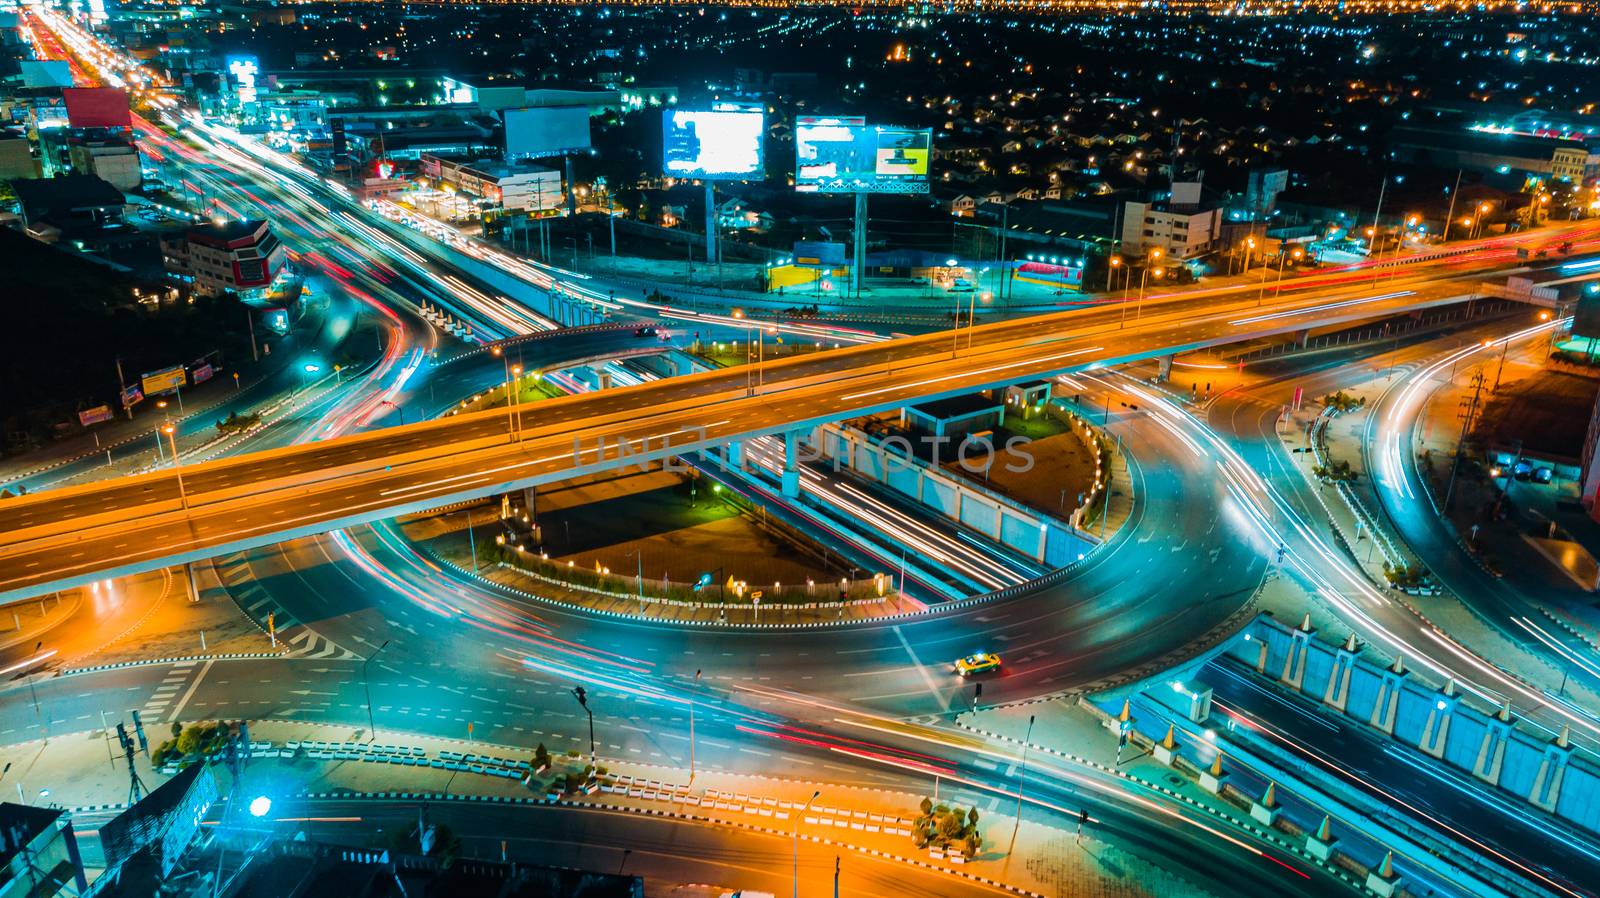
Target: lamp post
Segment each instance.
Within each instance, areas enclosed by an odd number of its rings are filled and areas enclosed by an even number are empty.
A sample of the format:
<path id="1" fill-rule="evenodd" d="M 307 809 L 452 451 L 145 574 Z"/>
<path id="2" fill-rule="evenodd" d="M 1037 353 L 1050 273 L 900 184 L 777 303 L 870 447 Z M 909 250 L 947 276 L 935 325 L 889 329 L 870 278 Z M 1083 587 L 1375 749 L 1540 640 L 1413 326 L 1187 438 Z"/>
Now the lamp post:
<path id="1" fill-rule="evenodd" d="M 1280 255 L 1280 264 L 1275 285 L 1275 300 L 1281 295 L 1281 285 L 1287 261 L 1291 256 L 1298 261 L 1303 255 L 1303 250 L 1296 248 L 1289 253 Z M 1258 296 L 1258 308 L 1264 303 L 1264 292 L 1265 280 L 1264 278 Z"/>
<path id="2" fill-rule="evenodd" d="M 575 686 L 572 692 L 588 715 L 591 750 L 590 763 L 591 773 L 596 764 L 597 754 L 594 732 L 593 714 L 587 703 L 587 693 L 583 686 Z"/>
<path id="3" fill-rule="evenodd" d="M 1121 267 L 1122 261 L 1121 256 L 1113 255 L 1108 259 L 1107 283 L 1106 290 L 1108 293 L 1112 291 L 1114 278 L 1117 269 Z"/>
<path id="4" fill-rule="evenodd" d="M 794 828 L 793 855 L 793 898 L 798 898 L 798 831 L 801 820 L 812 804 L 820 795 L 820 790 L 816 790 L 804 805 L 800 814 L 796 816 Z"/>
<path id="5" fill-rule="evenodd" d="M 689 694 L 690 752 L 690 783 L 692 784 L 696 775 L 695 764 L 695 693 L 699 687 L 702 670 L 697 669 L 694 678 L 694 689 Z"/>
<path id="6" fill-rule="evenodd" d="M 1145 293 L 1146 280 L 1151 271 L 1150 266 L 1162 257 L 1162 249 L 1157 248 L 1151 250 L 1147 264 L 1141 277 L 1141 287 L 1136 312 L 1136 321 L 1142 317 L 1142 304 Z M 1163 275 L 1161 269 L 1155 269 L 1155 278 L 1159 280 Z"/>
<path id="7" fill-rule="evenodd" d="M 369 718 L 369 743 L 375 739 L 375 716 L 370 691 L 370 683 L 368 679 L 367 667 L 373 659 L 389 644 L 389 640 L 385 640 L 377 649 L 364 659 L 362 666 L 362 676 Z"/>
<path id="8" fill-rule="evenodd" d="M 162 427 L 163 432 L 167 435 L 172 454 L 173 466 L 176 475 L 180 496 L 180 501 L 183 509 L 188 510 L 187 498 L 181 470 L 181 461 L 175 443 L 175 426 L 169 423 Z"/>

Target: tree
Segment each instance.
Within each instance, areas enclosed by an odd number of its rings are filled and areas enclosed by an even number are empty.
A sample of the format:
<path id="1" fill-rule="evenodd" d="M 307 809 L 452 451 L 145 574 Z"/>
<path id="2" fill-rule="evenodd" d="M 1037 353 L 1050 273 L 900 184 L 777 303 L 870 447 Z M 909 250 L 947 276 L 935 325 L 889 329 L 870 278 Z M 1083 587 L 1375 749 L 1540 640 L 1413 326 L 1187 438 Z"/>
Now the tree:
<path id="1" fill-rule="evenodd" d="M 541 741 L 536 747 L 534 755 L 534 765 L 535 769 L 544 769 L 549 767 L 551 763 L 551 758 L 545 745 Z"/>

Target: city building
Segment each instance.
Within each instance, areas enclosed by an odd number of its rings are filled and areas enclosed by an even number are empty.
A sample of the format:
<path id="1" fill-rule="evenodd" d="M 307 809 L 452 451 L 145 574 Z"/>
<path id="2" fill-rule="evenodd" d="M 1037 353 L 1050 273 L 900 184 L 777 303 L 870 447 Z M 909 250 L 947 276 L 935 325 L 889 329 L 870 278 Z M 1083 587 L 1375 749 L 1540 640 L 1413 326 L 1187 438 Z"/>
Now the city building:
<path id="1" fill-rule="evenodd" d="M 32 154 L 29 140 L 22 130 L 11 128 L 0 129 L 0 180 L 29 179 L 39 177 L 39 166 Z"/>
<path id="2" fill-rule="evenodd" d="M 137 190 L 142 182 L 141 157 L 136 144 L 120 136 L 89 137 L 70 137 L 65 146 L 70 170 L 76 173 L 94 175 L 108 182 L 118 189 L 127 192 Z"/>
<path id="3" fill-rule="evenodd" d="M 1447 130 L 1405 127 L 1395 129 L 1390 139 L 1390 156 L 1396 161 L 1504 175 L 1559 179 L 1581 184 L 1600 163 L 1600 141 L 1557 138 L 1467 129 Z"/>
<path id="4" fill-rule="evenodd" d="M 563 198 L 561 174 L 557 171 L 525 165 L 509 166 L 459 161 L 425 153 L 420 158 L 422 175 L 440 186 L 486 200 L 495 206 L 508 211 L 542 211 L 559 209 Z"/>
<path id="5" fill-rule="evenodd" d="M 0 803 L 0 889 L 0 898 L 49 898 L 84 894 L 88 886 L 75 834 L 69 817 L 65 810 L 7 803 Z"/>
<path id="6" fill-rule="evenodd" d="M 283 269 L 286 251 L 264 220 L 235 220 L 196 226 L 180 234 L 162 239 L 161 246 L 164 264 L 168 271 L 192 279 L 197 292 L 212 294 L 228 291 L 247 295 L 268 287 Z"/>
<path id="7" fill-rule="evenodd" d="M 24 227 L 37 236 L 45 237 L 47 231 L 71 235 L 118 226 L 124 223 L 125 199 L 121 191 L 105 180 L 94 175 L 80 174 L 52 178 L 15 180 L 9 183 L 19 199 Z"/>
<path id="8" fill-rule="evenodd" d="M 1187 260 L 1206 254 L 1216 248 L 1222 234 L 1223 210 L 1217 207 L 1203 208 L 1200 204 L 1200 184 L 1196 182 L 1181 182 L 1174 184 L 1171 195 L 1167 200 L 1143 202 L 1131 201 L 1124 202 L 1121 232 L 1122 252 L 1143 254 L 1159 248 L 1168 259 Z"/>

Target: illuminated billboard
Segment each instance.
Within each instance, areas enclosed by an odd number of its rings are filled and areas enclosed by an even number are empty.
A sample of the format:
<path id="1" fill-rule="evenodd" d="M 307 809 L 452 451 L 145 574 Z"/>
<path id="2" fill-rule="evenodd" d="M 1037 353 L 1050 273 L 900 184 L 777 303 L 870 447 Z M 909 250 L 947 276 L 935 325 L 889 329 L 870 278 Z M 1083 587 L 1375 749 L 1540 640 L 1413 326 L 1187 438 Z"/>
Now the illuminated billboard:
<path id="1" fill-rule="evenodd" d="M 188 383 L 185 368 L 180 365 L 165 370 L 143 374 L 141 380 L 141 386 L 145 396 L 152 396 L 177 390 Z"/>
<path id="2" fill-rule="evenodd" d="M 505 125 L 505 157 L 508 162 L 519 159 L 546 158 L 587 151 L 590 147 L 590 122 L 588 106 L 551 106 L 517 109 L 504 109 L 503 113 Z"/>
<path id="3" fill-rule="evenodd" d="M 226 60 L 226 69 L 229 74 L 229 82 L 241 104 L 248 104 L 256 102 L 258 97 L 257 84 L 260 73 L 259 60 L 254 56 L 229 56 Z"/>
<path id="4" fill-rule="evenodd" d="M 669 177 L 708 180 L 738 180 L 763 177 L 762 149 L 765 127 L 763 110 L 758 105 L 718 104 L 709 110 L 672 109 L 664 112 L 663 147 L 663 171 Z"/>
<path id="5" fill-rule="evenodd" d="M 131 116 L 128 91 L 120 88 L 93 87 L 89 88 L 65 88 L 61 91 L 65 104 L 70 125 L 75 128 L 131 128 Z"/>
<path id="6" fill-rule="evenodd" d="M 931 130 L 866 125 L 857 117 L 802 117 L 796 121 L 796 190 L 800 192 L 833 193 L 920 193 L 928 191 Z"/>

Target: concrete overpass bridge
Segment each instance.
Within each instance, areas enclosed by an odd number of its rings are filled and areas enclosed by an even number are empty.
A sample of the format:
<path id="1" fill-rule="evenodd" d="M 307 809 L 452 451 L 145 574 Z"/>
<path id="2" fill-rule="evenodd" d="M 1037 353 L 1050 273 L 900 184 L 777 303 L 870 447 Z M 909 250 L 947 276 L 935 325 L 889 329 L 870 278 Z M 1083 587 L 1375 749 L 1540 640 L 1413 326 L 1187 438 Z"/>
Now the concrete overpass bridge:
<path id="1" fill-rule="evenodd" d="M 737 464 L 740 442 L 760 435 L 783 435 L 794 467 L 795 435 L 818 424 L 1023 381 L 1257 339 L 1468 301 L 1480 292 L 1475 277 L 1398 278 L 1378 287 L 1256 301 L 1174 298 L 1135 309 L 1128 305 L 997 322 L 925 335 L 541 402 L 511 414 L 498 409 L 85 485 L 12 500 L 0 506 L 0 601 L 13 601 L 98 580 L 201 559 L 594 472 L 725 446 Z"/>

